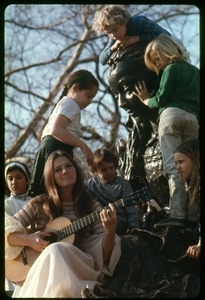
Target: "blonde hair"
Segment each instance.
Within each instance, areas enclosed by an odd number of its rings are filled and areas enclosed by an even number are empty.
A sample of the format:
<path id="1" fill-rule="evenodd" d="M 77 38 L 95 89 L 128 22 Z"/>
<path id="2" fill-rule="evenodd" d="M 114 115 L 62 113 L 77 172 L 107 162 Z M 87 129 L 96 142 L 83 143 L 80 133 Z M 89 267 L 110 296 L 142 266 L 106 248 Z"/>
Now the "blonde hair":
<path id="1" fill-rule="evenodd" d="M 161 34 L 147 45 L 144 56 L 145 65 L 151 70 L 157 73 L 158 74 L 160 73 L 160 69 L 156 66 L 151 57 L 154 51 L 154 53 L 165 59 L 170 63 L 184 60 L 185 61 L 189 61 L 189 55 L 186 51 L 181 45 L 177 43 L 178 42 L 168 35 Z"/>
<path id="2" fill-rule="evenodd" d="M 95 14 L 92 28 L 97 31 L 102 32 L 114 25 L 118 24 L 120 24 L 118 25 L 127 24 L 131 16 L 121 5 L 108 5 L 101 10 L 96 12 Z"/>

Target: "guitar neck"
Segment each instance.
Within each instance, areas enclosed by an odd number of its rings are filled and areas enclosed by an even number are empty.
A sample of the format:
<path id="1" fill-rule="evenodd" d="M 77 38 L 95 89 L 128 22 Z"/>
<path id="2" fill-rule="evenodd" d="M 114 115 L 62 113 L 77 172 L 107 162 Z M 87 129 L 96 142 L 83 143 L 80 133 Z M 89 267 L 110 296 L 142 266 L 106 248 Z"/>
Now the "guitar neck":
<path id="1" fill-rule="evenodd" d="M 56 232 L 59 241 L 60 240 L 65 238 L 68 236 L 73 234 L 79 230 L 87 226 L 96 222 L 100 219 L 100 212 L 103 210 L 101 209 L 98 210 L 80 219 L 75 221 L 68 225 L 68 226 L 64 227 Z M 153 197 L 152 191 L 150 187 L 146 187 L 138 191 L 133 193 L 128 196 L 116 201 L 113 204 L 117 210 L 120 207 L 128 206 L 133 205 L 137 202 L 144 202 Z M 108 205 L 103 208 L 108 210 L 109 206 L 110 205 Z"/>
<path id="2" fill-rule="evenodd" d="M 100 212 L 103 210 L 101 209 L 100 209 L 80 219 L 75 221 L 68 225 L 69 226 L 64 227 L 56 232 L 57 236 L 58 236 L 58 240 L 61 240 L 68 236 L 73 234 L 83 228 L 96 222 L 100 220 Z M 113 203 L 112 203 L 116 208 L 117 209 L 120 207 L 125 206 L 124 201 L 125 200 L 122 199 L 118 200 Z M 106 205 L 108 206 L 103 207 L 103 209 L 108 209 L 110 205 Z"/>

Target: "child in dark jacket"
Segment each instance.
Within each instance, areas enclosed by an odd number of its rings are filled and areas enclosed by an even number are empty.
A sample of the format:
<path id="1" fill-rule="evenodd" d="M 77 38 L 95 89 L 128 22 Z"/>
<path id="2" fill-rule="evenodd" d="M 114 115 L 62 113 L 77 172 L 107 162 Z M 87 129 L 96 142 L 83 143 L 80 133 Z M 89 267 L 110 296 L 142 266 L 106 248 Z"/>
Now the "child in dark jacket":
<path id="1" fill-rule="evenodd" d="M 131 16 L 128 11 L 125 10 L 122 5 L 109 5 L 104 7 L 101 11 L 97 11 L 95 15 L 93 25 L 93 29 L 99 32 L 104 32 L 109 36 L 109 40 L 105 48 L 101 53 L 99 58 L 101 63 L 104 65 L 106 64 L 111 54 L 116 51 L 120 47 L 125 48 L 136 43 L 141 42 L 149 42 L 161 34 L 165 34 L 170 35 L 170 33 L 154 21 L 153 21 L 142 15 L 135 15 Z"/>

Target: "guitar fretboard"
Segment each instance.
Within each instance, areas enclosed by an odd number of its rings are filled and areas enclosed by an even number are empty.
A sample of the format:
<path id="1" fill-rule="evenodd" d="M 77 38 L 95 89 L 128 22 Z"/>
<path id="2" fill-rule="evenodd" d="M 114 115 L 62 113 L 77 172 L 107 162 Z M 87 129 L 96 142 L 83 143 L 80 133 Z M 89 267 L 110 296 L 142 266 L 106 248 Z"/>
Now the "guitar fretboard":
<path id="1" fill-rule="evenodd" d="M 58 240 L 64 239 L 66 237 L 73 234 L 79 230 L 87 226 L 96 222 L 100 219 L 100 212 L 103 210 L 101 209 L 98 210 L 80 219 L 75 221 L 68 225 L 69 226 L 64 227 L 56 232 L 57 236 L 58 236 Z M 112 204 L 116 207 L 117 210 L 120 207 L 125 206 L 124 201 L 125 200 L 121 199 L 116 201 Z M 102 209 L 108 209 L 109 207 L 109 205 L 107 205 L 107 206 Z"/>
<path id="2" fill-rule="evenodd" d="M 97 222 L 100 218 L 100 212 L 104 209 L 109 209 L 109 204 L 101 209 L 98 210 L 80 219 L 75 221 L 68 225 L 68 226 L 64 227 L 56 232 L 57 238 L 58 241 L 63 239 L 68 236 L 73 234 L 79 230 L 93 223 Z M 141 202 L 139 201 L 144 201 L 153 197 L 153 195 L 150 187 L 146 187 L 138 191 L 133 193 L 128 196 L 116 201 L 113 204 L 117 210 L 120 207 L 134 205 L 136 201 Z"/>

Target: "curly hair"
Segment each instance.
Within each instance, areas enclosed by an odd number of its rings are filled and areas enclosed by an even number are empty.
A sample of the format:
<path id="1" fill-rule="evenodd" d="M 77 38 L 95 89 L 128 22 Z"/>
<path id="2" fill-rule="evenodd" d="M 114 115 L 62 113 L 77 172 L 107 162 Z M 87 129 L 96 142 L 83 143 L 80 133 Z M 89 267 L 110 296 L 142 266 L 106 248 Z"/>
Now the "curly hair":
<path id="1" fill-rule="evenodd" d="M 102 32 L 103 32 L 112 26 L 117 24 L 121 25 L 123 24 L 127 24 L 129 19 L 130 19 L 131 15 L 124 9 L 122 5 L 108 5 L 101 10 L 96 12 L 95 14 L 92 28 L 97 31 Z"/>

